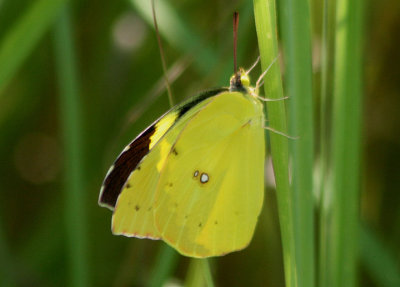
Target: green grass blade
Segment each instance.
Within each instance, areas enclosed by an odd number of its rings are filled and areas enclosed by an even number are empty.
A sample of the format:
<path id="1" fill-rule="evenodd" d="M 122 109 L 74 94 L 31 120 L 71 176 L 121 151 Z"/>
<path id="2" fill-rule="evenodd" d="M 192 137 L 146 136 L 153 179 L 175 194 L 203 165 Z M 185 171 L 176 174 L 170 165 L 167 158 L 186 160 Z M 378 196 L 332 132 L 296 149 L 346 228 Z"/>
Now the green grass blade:
<path id="1" fill-rule="evenodd" d="M 149 284 L 150 287 L 154 287 L 163 286 L 165 282 L 170 276 L 175 268 L 178 262 L 178 255 L 176 251 L 166 244 L 163 244 L 160 251 L 154 267 L 152 271 L 152 275 Z"/>
<path id="2" fill-rule="evenodd" d="M 319 238 L 318 286 L 327 287 L 331 285 L 331 272 L 329 272 L 332 257 L 331 250 L 331 207 L 331 198 L 332 190 L 330 174 L 331 160 L 331 133 L 331 116 L 333 81 L 334 38 L 335 26 L 335 1 L 324 0 L 323 13 L 322 17 L 323 21 L 321 50 L 321 80 L 320 125 L 320 145 L 319 164 L 320 168 L 319 181 L 319 193 L 320 197 L 319 216 Z"/>
<path id="3" fill-rule="evenodd" d="M 209 287 L 214 287 L 214 283 L 213 282 L 209 264 L 209 259 L 198 259 L 192 258 L 190 261 L 189 268 L 185 282 L 184 286 L 189 287 L 198 287 L 202 286 Z"/>
<path id="4" fill-rule="evenodd" d="M 332 242 L 333 257 L 331 286 L 337 287 L 356 286 L 357 277 L 356 270 L 356 264 L 358 253 L 359 205 L 359 192 L 361 136 L 362 74 L 362 24 L 363 0 L 337 0 L 336 15 L 335 73 L 333 116 L 333 139 L 332 156 L 333 178 L 333 219 Z"/>
<path id="5" fill-rule="evenodd" d="M 87 240 L 87 227 L 85 210 L 86 206 L 83 168 L 82 122 L 81 117 L 81 110 L 79 100 L 79 89 L 77 79 L 76 57 L 74 53 L 74 45 L 72 39 L 70 17 L 66 6 L 61 14 L 59 19 L 56 24 L 54 33 L 55 39 L 55 52 L 59 82 L 60 104 L 61 122 L 63 134 L 64 156 L 64 180 L 66 228 L 68 249 L 67 250 L 70 263 L 72 281 L 70 286 L 90 286 L 89 281 L 87 254 L 88 247 Z"/>
<path id="6" fill-rule="evenodd" d="M 360 228 L 360 253 L 363 264 L 371 275 L 375 280 L 377 286 L 388 287 L 396 287 L 400 286 L 400 269 L 398 263 L 390 251 L 385 245 L 372 231 L 362 225 Z"/>
<path id="7" fill-rule="evenodd" d="M 292 162 L 292 190 L 290 194 L 293 205 L 295 246 L 298 286 L 310 287 L 314 286 L 315 267 L 314 227 L 313 177 L 313 154 L 314 150 L 313 141 L 313 111 L 312 92 L 311 29 L 309 0 L 282 0 L 280 4 L 280 8 L 282 39 L 285 63 L 286 95 L 290 97 L 288 103 L 289 111 L 288 115 L 289 121 L 289 134 L 300 137 L 289 142 Z"/>
<path id="8" fill-rule="evenodd" d="M 286 137 L 270 132 L 271 144 L 271 150 L 276 182 L 280 225 L 282 238 L 284 263 L 286 286 L 296 286 L 296 274 L 293 226 L 293 211 L 290 193 L 288 166 L 288 140 Z M 256 28 L 262 67 L 264 71 L 278 54 L 278 47 L 276 29 L 275 0 L 253 0 Z M 274 64 L 265 78 L 264 91 L 268 98 L 283 98 L 283 91 L 279 64 Z M 271 127 L 276 130 L 286 133 L 286 118 L 284 101 L 267 102 L 268 118 Z"/>
<path id="9" fill-rule="evenodd" d="M 1 65 L 0 74 L 0 96 L 4 88 L 15 74 L 23 62 L 31 52 L 40 39 L 50 26 L 55 17 L 58 13 L 62 5 L 67 0 L 41 0 L 37 1 L 34 1 L 32 5 L 13 27 L 12 27 L 1 41 L 0 46 L 0 61 Z"/>
<path id="10" fill-rule="evenodd" d="M 202 260 L 201 260 L 203 272 L 204 279 L 207 287 L 214 287 L 214 284 L 210 267 L 210 259 L 204 259 Z"/>

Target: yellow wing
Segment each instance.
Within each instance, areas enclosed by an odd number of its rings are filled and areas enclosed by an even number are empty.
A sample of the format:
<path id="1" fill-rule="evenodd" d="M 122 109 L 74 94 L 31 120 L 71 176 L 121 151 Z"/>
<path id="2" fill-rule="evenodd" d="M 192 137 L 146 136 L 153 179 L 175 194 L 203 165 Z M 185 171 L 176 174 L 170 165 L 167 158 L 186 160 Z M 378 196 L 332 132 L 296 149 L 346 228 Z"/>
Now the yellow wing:
<path id="1" fill-rule="evenodd" d="M 212 98 L 210 103 L 193 117 L 180 132 L 162 167 L 156 193 L 155 216 L 155 223 L 161 237 L 182 254 L 194 257 L 205 257 L 221 255 L 245 248 L 251 240 L 262 205 L 264 188 L 264 154 L 265 154 L 262 105 L 257 101 L 240 92 L 226 92 Z"/>
<path id="2" fill-rule="evenodd" d="M 193 106 L 185 112 L 183 116 L 171 127 L 171 121 L 175 121 L 178 114 L 188 106 L 183 105 L 175 109 L 159 121 L 156 125 L 156 131 L 152 137 L 152 140 L 149 148 L 150 152 L 142 158 L 140 162 L 130 175 L 123 188 L 118 198 L 112 219 L 112 232 L 117 235 L 122 235 L 141 238 L 160 239 L 160 236 L 154 224 L 154 199 L 161 168 L 166 160 L 172 146 L 180 132 L 187 122 L 208 103 L 210 99 L 206 99 L 198 103 L 195 101 L 190 102 Z M 171 128 L 167 131 L 163 128 L 159 133 L 158 130 L 162 127 Z"/>

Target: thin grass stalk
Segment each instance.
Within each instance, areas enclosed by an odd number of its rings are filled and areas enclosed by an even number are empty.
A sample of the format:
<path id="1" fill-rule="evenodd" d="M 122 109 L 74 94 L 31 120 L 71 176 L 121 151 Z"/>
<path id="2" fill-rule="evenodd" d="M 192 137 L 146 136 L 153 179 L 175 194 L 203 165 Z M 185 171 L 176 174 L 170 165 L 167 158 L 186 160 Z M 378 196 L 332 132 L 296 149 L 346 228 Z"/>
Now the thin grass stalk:
<path id="1" fill-rule="evenodd" d="M 357 278 L 358 240 L 359 220 L 359 199 L 361 139 L 362 71 L 362 26 L 363 0 L 336 0 L 336 26 L 334 99 L 333 112 L 333 147 L 332 151 L 333 179 L 333 240 L 332 244 L 333 252 L 332 280 L 331 286 L 337 287 L 356 286 Z"/>
<path id="2" fill-rule="evenodd" d="M 76 57 L 74 53 L 74 45 L 72 39 L 72 35 L 69 10 L 67 5 L 62 11 L 55 27 L 54 33 L 56 65 L 59 82 L 60 120 L 62 127 L 62 135 L 64 150 L 64 188 L 67 243 L 67 252 L 70 264 L 71 286 L 90 286 L 89 281 L 88 255 L 87 222 L 85 211 L 86 205 L 85 194 L 86 194 L 83 182 L 84 175 L 83 162 L 83 154 L 81 109 L 79 99 L 79 89 L 77 79 Z"/>
<path id="3" fill-rule="evenodd" d="M 208 46 L 202 44 L 202 40 L 196 34 L 175 10 L 172 5 L 170 5 L 168 1 L 156 1 L 155 4 L 157 8 L 157 18 L 160 35 L 166 39 L 170 45 L 182 51 L 191 55 L 196 52 L 194 59 L 195 68 L 203 74 L 208 74 L 210 68 L 218 62 L 218 58 L 214 51 Z M 153 19 L 151 7 L 151 2 L 147 0 L 129 0 L 130 2 L 141 16 L 151 25 L 153 25 Z M 197 47 L 203 47 L 200 49 Z"/>
<path id="4" fill-rule="evenodd" d="M 297 274 L 295 256 L 295 248 L 293 222 L 293 212 L 292 199 L 290 192 L 288 165 L 288 140 L 286 137 L 270 132 L 272 160 L 275 174 L 278 203 L 278 208 L 282 239 L 285 276 L 286 286 L 296 286 L 297 282 Z M 278 54 L 278 50 L 275 7 L 275 0 L 253 0 L 254 7 L 255 21 L 262 67 L 264 71 L 275 58 Z M 286 114 L 284 101 L 267 102 L 268 119 L 271 128 L 286 133 Z M 265 78 L 264 91 L 267 98 L 283 98 L 283 91 L 279 65 L 275 63 Z"/>
<path id="5" fill-rule="evenodd" d="M 162 36 L 166 37 L 172 43 L 179 46 L 182 42 L 181 33 L 187 36 L 190 36 L 185 26 L 180 20 L 179 17 L 174 17 L 175 13 L 172 7 L 169 6 L 168 3 L 160 2 L 137 0 L 130 0 L 132 4 L 145 19 L 149 24 L 154 25 L 159 46 L 164 76 L 165 86 L 168 92 L 168 96 L 170 107 L 172 108 L 174 102 L 167 73 L 167 67 L 165 62 L 164 51 L 162 46 L 161 37 Z M 154 287 L 164 285 L 166 280 L 168 279 L 174 270 L 178 262 L 178 254 L 171 247 L 166 244 L 163 244 L 155 261 L 155 264 L 152 270 L 152 274 L 150 278 L 149 285 Z"/>
<path id="6" fill-rule="evenodd" d="M 155 287 L 164 285 L 165 281 L 169 278 L 176 266 L 178 261 L 178 255 L 171 247 L 166 244 L 163 244 L 160 251 L 157 259 L 156 264 L 153 270 L 153 275 L 149 285 Z M 167 73 L 167 67 L 163 49 L 158 21 L 156 17 L 156 10 L 154 0 L 151 0 L 151 7 L 154 26 L 158 42 L 160 53 L 160 59 L 162 63 L 164 79 L 169 101 L 170 107 L 172 109 L 174 101 Z M 137 5 L 139 5 L 140 1 L 136 1 Z M 135 3 L 135 1 L 132 2 Z"/>
<path id="7" fill-rule="evenodd" d="M 313 195 L 313 173 L 314 151 L 313 138 L 314 134 L 313 127 L 312 75 L 311 24 L 309 1 L 305 0 L 281 0 L 280 5 L 282 40 L 285 62 L 286 96 L 290 96 L 288 103 L 289 111 L 288 115 L 289 121 L 289 134 L 300 137 L 289 142 L 292 164 L 292 190 L 290 194 L 293 205 L 295 248 L 296 254 L 297 286 L 311 287 L 315 285 L 314 279 L 315 275 L 315 261 Z"/>

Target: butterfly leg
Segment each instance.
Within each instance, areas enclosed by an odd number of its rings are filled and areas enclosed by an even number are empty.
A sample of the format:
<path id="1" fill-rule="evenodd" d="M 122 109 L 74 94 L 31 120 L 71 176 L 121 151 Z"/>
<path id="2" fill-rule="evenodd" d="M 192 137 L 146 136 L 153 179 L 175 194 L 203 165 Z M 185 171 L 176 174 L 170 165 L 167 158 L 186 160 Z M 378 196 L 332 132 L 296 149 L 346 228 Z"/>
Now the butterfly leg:
<path id="1" fill-rule="evenodd" d="M 258 95 L 255 95 L 255 97 L 259 99 L 261 101 L 266 102 L 279 101 L 284 100 L 289 98 L 290 97 L 286 96 L 282 98 L 273 99 L 269 98 L 265 98 Z"/>
<path id="2" fill-rule="evenodd" d="M 261 74 L 256 83 L 256 85 L 254 89 L 254 91 L 258 91 L 258 90 L 264 83 L 263 79 L 272 66 L 277 60 L 279 58 L 279 54 L 278 56 L 274 58 L 274 59 L 270 64 L 266 70 Z M 286 96 L 286 97 L 275 99 L 271 99 L 262 97 L 257 94 L 257 92 L 251 92 L 252 95 L 260 100 L 264 102 L 278 101 L 287 99 L 290 98 Z M 259 57 L 256 62 L 249 70 L 250 72 L 258 62 L 260 58 L 261 57 Z"/>
<path id="3" fill-rule="evenodd" d="M 274 133 L 285 137 L 289 139 L 296 140 L 300 138 L 298 136 L 292 137 L 294 136 L 290 136 L 282 132 L 276 130 L 272 128 L 267 126 L 263 126 L 263 128 L 270 131 Z"/>

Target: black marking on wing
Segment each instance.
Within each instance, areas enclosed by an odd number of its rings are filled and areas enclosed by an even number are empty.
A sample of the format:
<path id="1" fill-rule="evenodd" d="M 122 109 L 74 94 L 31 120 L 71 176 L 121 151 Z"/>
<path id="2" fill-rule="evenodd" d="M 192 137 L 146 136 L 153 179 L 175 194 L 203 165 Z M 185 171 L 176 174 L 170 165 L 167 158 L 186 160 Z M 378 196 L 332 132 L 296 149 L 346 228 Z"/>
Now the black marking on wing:
<path id="1" fill-rule="evenodd" d="M 104 189 L 101 195 L 100 203 L 107 205 L 111 207 L 115 207 L 118 197 L 123 188 L 124 185 L 132 171 L 134 170 L 144 156 L 149 152 L 150 138 L 155 132 L 155 123 L 149 127 L 130 144 L 130 148 L 121 154 L 114 163 L 114 167 L 111 172 L 107 176 L 103 184 Z"/>
<path id="2" fill-rule="evenodd" d="M 193 98 L 186 102 L 180 107 L 178 109 L 178 118 L 182 117 L 184 114 L 199 103 L 210 97 L 214 96 L 222 92 L 229 91 L 229 89 L 227 88 L 219 88 L 217 89 L 206 91 L 202 93 L 198 96 Z"/>
<path id="3" fill-rule="evenodd" d="M 129 149 L 121 153 L 121 154 L 114 163 L 113 168 L 109 174 L 106 177 L 103 183 L 103 188 L 100 196 L 99 203 L 113 209 L 115 206 L 120 193 L 122 192 L 123 187 L 130 175 L 136 168 L 140 171 L 140 165 L 138 168 L 138 165 L 145 155 L 149 152 L 150 140 L 151 136 L 156 132 L 155 125 L 166 115 L 175 110 L 178 114 L 174 124 L 169 128 L 171 129 L 179 118 L 180 118 L 193 107 L 206 99 L 216 95 L 222 92 L 229 91 L 227 87 L 206 91 L 197 96 L 192 98 L 180 105 L 173 108 L 167 112 L 157 120 L 129 144 Z"/>

